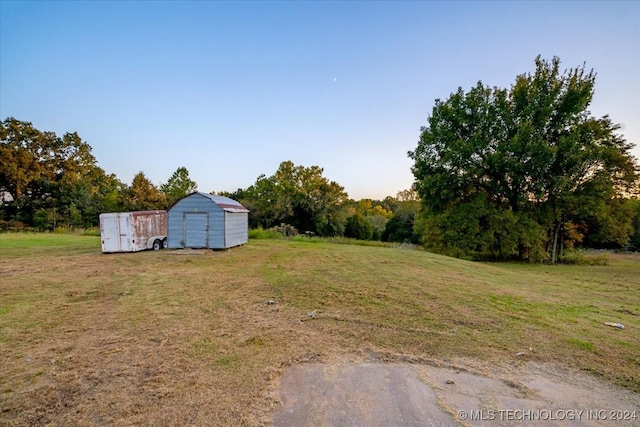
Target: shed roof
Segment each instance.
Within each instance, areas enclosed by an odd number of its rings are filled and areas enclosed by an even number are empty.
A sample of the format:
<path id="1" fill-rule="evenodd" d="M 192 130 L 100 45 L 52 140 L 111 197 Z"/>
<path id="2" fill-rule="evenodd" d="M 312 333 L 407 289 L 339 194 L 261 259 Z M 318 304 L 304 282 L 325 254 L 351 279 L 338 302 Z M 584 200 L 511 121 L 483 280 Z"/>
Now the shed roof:
<path id="1" fill-rule="evenodd" d="M 191 195 L 196 194 L 205 197 L 211 200 L 224 210 L 228 212 L 249 212 L 249 210 L 247 209 L 238 202 L 232 199 L 227 197 L 200 192 L 197 192 L 185 197 L 193 196 Z"/>

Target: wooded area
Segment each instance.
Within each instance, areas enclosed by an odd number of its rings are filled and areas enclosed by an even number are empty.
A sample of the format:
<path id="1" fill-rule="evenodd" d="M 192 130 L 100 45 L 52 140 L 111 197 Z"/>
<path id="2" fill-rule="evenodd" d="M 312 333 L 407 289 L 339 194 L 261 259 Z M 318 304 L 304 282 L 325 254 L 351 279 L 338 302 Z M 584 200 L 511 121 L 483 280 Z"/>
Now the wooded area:
<path id="1" fill-rule="evenodd" d="M 568 247 L 580 246 L 594 248 L 640 249 L 640 201 L 638 197 L 639 164 L 630 152 L 633 146 L 618 133 L 620 127 L 608 117 L 593 118 L 588 110 L 594 93 L 595 73 L 582 66 L 561 72 L 559 58 L 548 61 L 536 58 L 536 72 L 519 75 L 510 89 L 490 88 L 480 82 L 466 93 L 461 87 L 445 101 L 436 100 L 427 125 L 422 128 L 417 148 L 407 154 L 414 160 L 415 187 L 383 200 L 352 200 L 341 185 L 324 177 L 321 166 L 304 167 L 284 160 L 272 176 L 260 175 L 249 188 L 219 193 L 237 200 L 250 210 L 250 228 L 277 229 L 280 233 L 347 237 L 368 240 L 421 243 L 429 250 L 474 259 L 556 261 Z M 30 123 L 7 117 L 0 129 L 0 230 L 38 229 L 42 231 L 96 227 L 101 212 L 165 209 L 198 187 L 185 167 L 180 167 L 158 188 L 140 171 L 128 185 L 99 167 L 89 145 L 76 132 L 58 136 L 52 132 L 38 130 Z"/>

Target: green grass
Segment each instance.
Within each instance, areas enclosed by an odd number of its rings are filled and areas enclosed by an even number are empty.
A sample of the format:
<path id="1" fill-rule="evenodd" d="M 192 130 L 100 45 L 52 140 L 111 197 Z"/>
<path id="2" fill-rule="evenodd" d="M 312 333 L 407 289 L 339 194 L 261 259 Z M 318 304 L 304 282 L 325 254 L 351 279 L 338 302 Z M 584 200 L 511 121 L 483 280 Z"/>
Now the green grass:
<path id="1" fill-rule="evenodd" d="M 249 230 L 248 236 L 250 240 L 267 239 L 275 239 L 286 240 L 304 243 L 331 243 L 353 245 L 377 247 L 398 247 L 411 248 L 415 249 L 414 245 L 401 244 L 393 242 L 386 242 L 371 240 L 360 240 L 344 237 L 327 237 L 309 236 L 300 234 L 298 235 L 285 237 L 282 232 L 272 229 L 264 229 L 260 227 L 258 228 Z"/>
<path id="2" fill-rule="evenodd" d="M 131 254 L 100 254 L 100 239 L 94 236 L 47 234 L 0 234 L 0 353 L 3 359 L 0 369 L 0 424 L 55 424 L 182 423 L 206 425 L 212 418 L 224 424 L 253 424 L 274 404 L 270 397 L 274 381 L 289 364 L 307 360 L 359 357 L 363 352 L 421 359 L 450 360 L 460 358 L 507 365 L 523 361 L 515 353 L 526 351 L 526 360 L 581 369 L 640 393 L 640 256 L 610 254 L 609 265 L 543 265 L 476 263 L 404 248 L 335 244 L 319 239 L 253 239 L 246 245 L 226 251 L 211 251 L 203 255 L 176 255 L 171 251 L 143 252 Z M 603 325 L 606 321 L 626 324 L 623 331 Z"/>
<path id="3" fill-rule="evenodd" d="M 261 228 L 253 229 L 249 230 L 249 234 L 248 235 L 250 239 L 279 239 L 283 238 L 283 234 L 277 231 L 270 229 L 266 230 L 260 227 Z"/>
<path id="4" fill-rule="evenodd" d="M 62 234 L 54 233 L 0 233 L 0 252 L 3 256 L 12 257 L 21 257 L 36 258 L 40 255 L 47 254 L 59 254 L 64 252 L 69 254 L 92 253 L 98 253 L 101 251 L 100 242 L 100 236 L 92 233 L 86 234 L 66 233 Z"/>

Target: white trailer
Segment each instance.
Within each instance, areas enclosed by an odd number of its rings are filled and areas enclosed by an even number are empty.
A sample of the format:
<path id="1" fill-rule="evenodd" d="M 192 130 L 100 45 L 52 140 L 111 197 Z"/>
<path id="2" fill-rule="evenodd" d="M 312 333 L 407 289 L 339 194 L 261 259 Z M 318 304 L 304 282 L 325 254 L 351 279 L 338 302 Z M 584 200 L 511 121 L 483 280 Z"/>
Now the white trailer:
<path id="1" fill-rule="evenodd" d="M 167 211 L 161 210 L 156 211 L 145 211 L 110 213 L 104 213 L 99 215 L 102 247 L 102 253 L 127 252 L 135 252 L 150 249 L 158 250 L 167 246 Z"/>

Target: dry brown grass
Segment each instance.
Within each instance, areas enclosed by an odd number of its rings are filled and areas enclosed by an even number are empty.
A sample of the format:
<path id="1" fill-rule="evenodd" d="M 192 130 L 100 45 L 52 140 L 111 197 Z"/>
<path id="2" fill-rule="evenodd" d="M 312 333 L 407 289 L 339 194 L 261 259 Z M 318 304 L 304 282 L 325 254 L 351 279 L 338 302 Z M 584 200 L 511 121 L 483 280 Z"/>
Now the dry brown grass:
<path id="1" fill-rule="evenodd" d="M 611 265 L 599 267 L 503 265 L 472 263 L 411 250 L 283 241 L 252 241 L 247 245 L 227 251 L 177 256 L 168 251 L 102 255 L 97 238 L 82 236 L 0 235 L 0 411 L 0 425 L 255 425 L 269 422 L 269 414 L 276 404 L 275 381 L 287 366 L 300 361 L 367 358 L 414 360 L 465 358 L 494 363 L 521 363 L 527 360 L 558 364 L 586 370 L 640 392 L 640 258 L 613 256 Z M 624 331 L 603 326 L 605 320 L 625 323 Z"/>

